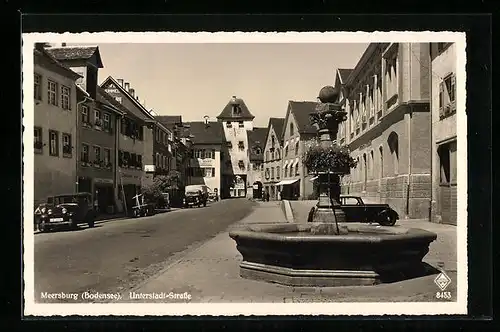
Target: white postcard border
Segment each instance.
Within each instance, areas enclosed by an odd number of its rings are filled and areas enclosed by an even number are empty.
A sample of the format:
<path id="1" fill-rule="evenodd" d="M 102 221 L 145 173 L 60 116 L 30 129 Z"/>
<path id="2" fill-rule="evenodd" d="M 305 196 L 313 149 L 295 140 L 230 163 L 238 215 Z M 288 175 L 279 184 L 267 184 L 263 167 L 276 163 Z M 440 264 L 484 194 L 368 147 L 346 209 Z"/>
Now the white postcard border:
<path id="1" fill-rule="evenodd" d="M 384 42 L 456 42 L 457 58 L 457 147 L 457 161 L 467 161 L 467 122 L 465 110 L 466 102 L 466 40 L 464 32 L 411 32 L 407 31 L 391 32 L 359 32 L 327 32 L 245 33 L 241 32 L 193 33 L 147 32 L 55 33 L 33 33 L 23 34 L 22 62 L 23 66 L 23 104 L 24 184 L 24 223 L 23 227 L 24 249 L 24 314 L 38 316 L 66 316 L 77 315 L 88 316 L 123 315 L 144 316 L 169 315 L 173 316 L 186 315 L 214 315 L 218 316 L 251 315 L 416 315 L 467 314 L 467 266 L 467 162 L 457 162 L 457 302 L 405 303 L 281 303 L 262 304 L 254 303 L 203 304 L 199 303 L 177 304 L 127 304 L 56 304 L 34 303 L 34 265 L 25 263 L 34 261 L 34 227 L 33 222 L 34 200 L 33 187 L 34 181 L 33 121 L 33 43 L 38 42 L 92 44 L 117 43 L 357 43 Z"/>

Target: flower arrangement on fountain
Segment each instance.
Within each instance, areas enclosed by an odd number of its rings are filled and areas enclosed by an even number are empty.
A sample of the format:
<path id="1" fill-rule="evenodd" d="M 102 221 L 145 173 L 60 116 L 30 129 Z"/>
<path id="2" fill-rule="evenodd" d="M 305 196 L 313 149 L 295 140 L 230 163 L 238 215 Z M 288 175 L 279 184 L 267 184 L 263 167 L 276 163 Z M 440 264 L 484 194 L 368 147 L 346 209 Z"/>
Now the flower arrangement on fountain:
<path id="1" fill-rule="evenodd" d="M 350 150 L 346 147 L 340 147 L 333 142 L 324 142 L 320 143 L 315 139 L 305 143 L 306 148 L 303 156 L 304 164 L 311 173 L 319 174 L 321 173 L 350 174 L 350 169 L 356 167 L 357 161 L 350 156 Z"/>

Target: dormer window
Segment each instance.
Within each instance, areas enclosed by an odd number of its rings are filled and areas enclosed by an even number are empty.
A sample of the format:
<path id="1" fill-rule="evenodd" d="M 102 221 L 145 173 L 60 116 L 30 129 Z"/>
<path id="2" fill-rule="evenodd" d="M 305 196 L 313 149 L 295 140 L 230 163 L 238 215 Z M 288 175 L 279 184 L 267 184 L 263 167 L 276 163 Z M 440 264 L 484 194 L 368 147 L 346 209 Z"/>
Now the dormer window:
<path id="1" fill-rule="evenodd" d="M 256 147 L 254 150 L 254 152 L 256 155 L 260 155 L 261 154 L 261 150 L 260 147 Z"/>
<path id="2" fill-rule="evenodd" d="M 241 115 L 241 106 L 237 104 L 238 105 L 233 105 L 233 115 L 237 116 Z"/>

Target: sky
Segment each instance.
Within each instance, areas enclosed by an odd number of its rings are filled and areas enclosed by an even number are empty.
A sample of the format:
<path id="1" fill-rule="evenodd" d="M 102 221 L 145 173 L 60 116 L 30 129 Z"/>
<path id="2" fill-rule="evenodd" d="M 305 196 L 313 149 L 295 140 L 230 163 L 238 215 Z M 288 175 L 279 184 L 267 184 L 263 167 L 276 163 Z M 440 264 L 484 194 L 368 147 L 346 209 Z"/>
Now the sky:
<path id="1" fill-rule="evenodd" d="M 233 95 L 243 99 L 251 112 L 255 117 L 253 126 L 266 127 L 269 117 L 285 117 L 288 101 L 316 100 L 319 90 L 326 85 L 334 85 L 336 68 L 353 68 L 369 44 L 316 43 L 272 44 L 245 43 L 237 44 L 232 43 L 180 44 L 166 43 L 162 44 L 98 44 L 104 67 L 99 70 L 99 83 L 109 76 L 128 82 L 145 106 L 159 115 L 182 115 L 183 121 L 203 121 L 203 116 L 208 115 L 213 122 Z"/>

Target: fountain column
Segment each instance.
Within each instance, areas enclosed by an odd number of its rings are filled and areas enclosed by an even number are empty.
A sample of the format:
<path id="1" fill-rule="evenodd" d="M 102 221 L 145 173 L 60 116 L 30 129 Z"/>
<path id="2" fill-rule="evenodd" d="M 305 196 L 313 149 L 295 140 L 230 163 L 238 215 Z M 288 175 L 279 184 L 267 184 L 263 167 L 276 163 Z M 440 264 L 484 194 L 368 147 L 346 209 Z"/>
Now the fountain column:
<path id="1" fill-rule="evenodd" d="M 311 123 L 316 124 L 318 128 L 318 138 L 320 147 L 326 150 L 330 148 L 335 148 L 336 144 L 336 139 L 339 123 L 345 120 L 346 114 L 338 100 L 339 92 L 330 85 L 321 89 L 318 97 L 319 101 L 315 112 L 310 114 Z M 313 222 L 329 223 L 337 223 L 345 221 L 345 214 L 341 208 L 339 200 L 340 198 L 340 175 L 344 174 L 346 170 L 336 169 L 334 166 L 317 173 L 319 184 L 319 196 L 316 210 L 313 217 Z M 337 226 L 336 233 L 340 232 Z"/>

